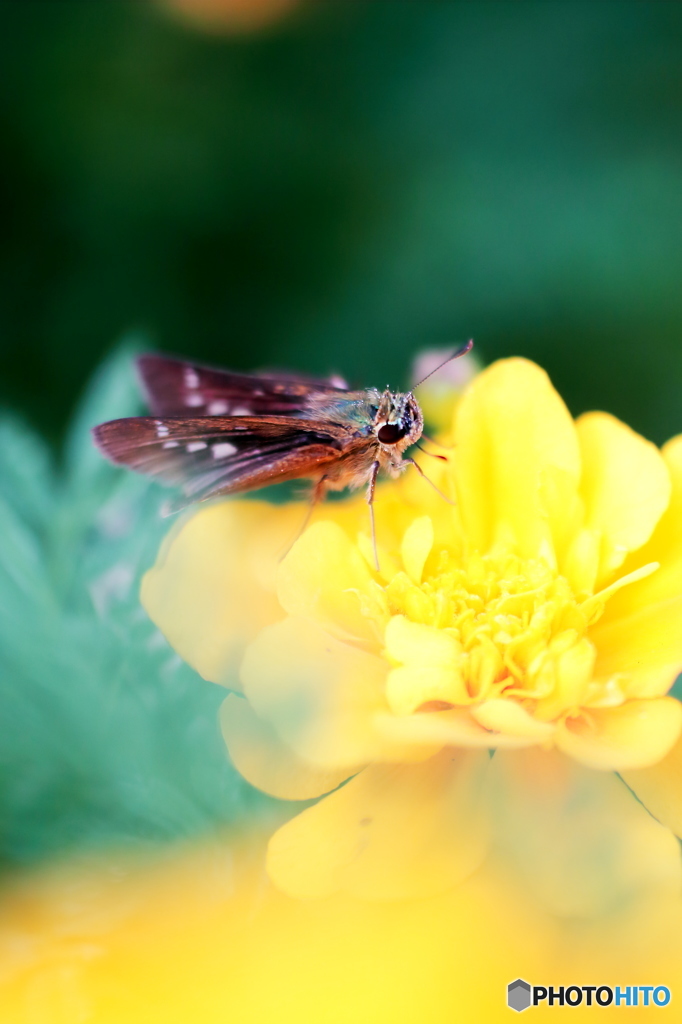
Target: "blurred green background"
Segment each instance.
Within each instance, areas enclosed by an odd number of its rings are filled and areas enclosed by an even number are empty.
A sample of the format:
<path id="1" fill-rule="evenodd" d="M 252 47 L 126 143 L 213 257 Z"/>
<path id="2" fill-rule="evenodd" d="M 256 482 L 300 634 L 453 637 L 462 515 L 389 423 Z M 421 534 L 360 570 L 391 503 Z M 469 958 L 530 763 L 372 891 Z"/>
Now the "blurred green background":
<path id="1" fill-rule="evenodd" d="M 360 385 L 402 381 L 416 349 L 474 336 L 485 361 L 517 352 L 543 363 L 575 411 L 606 407 L 658 442 L 682 428 L 682 5 L 676 2 L 428 2 L 307 2 L 258 32 L 205 31 L 144 0 L 12 0 L 0 4 L 0 397 L 56 441 L 89 374 L 124 331 L 142 328 L 158 348 L 241 368 L 270 364 L 316 371 L 340 370 Z"/>
<path id="2" fill-rule="evenodd" d="M 276 365 L 313 372 L 339 371 L 359 385 L 401 384 L 416 351 L 475 337 L 482 360 L 520 353 L 544 364 L 574 413 L 597 406 L 611 411 L 657 442 L 682 430 L 682 9 L 678 2 L 445 2 L 383 0 L 297 3 L 285 0 L 77 0 L 0 1 L 0 407 L 0 838 L 0 864 L 15 865 L 94 843 L 166 840 L 239 821 L 246 812 L 273 810 L 229 766 L 215 720 L 223 691 L 204 682 L 175 656 L 138 606 L 138 584 L 169 524 L 158 518 L 159 492 L 145 480 L 112 469 L 92 450 L 87 427 L 139 408 L 130 362 L 134 349 L 149 345 L 236 368 Z"/>

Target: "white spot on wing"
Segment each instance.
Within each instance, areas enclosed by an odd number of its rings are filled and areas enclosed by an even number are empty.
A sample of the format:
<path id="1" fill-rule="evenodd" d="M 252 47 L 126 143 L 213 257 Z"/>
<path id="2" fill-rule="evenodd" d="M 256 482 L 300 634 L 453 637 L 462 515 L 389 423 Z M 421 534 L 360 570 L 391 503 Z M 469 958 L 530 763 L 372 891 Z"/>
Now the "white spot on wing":
<path id="1" fill-rule="evenodd" d="M 203 405 L 203 399 L 201 395 L 197 394 L 189 394 L 185 400 L 185 404 L 189 407 L 197 407 Z"/>
<path id="2" fill-rule="evenodd" d="M 229 409 L 229 403 L 224 400 L 213 400 L 208 406 L 207 410 L 209 415 L 222 415 L 228 413 Z"/>
<path id="3" fill-rule="evenodd" d="M 167 441 L 161 446 L 165 449 L 170 449 L 175 448 L 179 446 L 179 442 L 171 440 L 172 441 Z"/>
<path id="4" fill-rule="evenodd" d="M 191 442 L 186 445 L 186 451 L 189 453 L 193 453 L 207 448 L 207 443 L 202 441 L 198 441 L 196 442 Z"/>
<path id="5" fill-rule="evenodd" d="M 238 450 L 236 446 L 228 442 L 222 442 L 220 443 L 215 443 L 212 447 L 212 453 L 214 458 L 217 459 L 223 458 L 236 453 Z"/>
<path id="6" fill-rule="evenodd" d="M 251 409 L 245 406 L 236 406 L 232 411 L 232 415 L 237 416 L 244 416 L 251 415 L 252 411 Z"/>
<path id="7" fill-rule="evenodd" d="M 197 388 L 200 382 L 197 374 L 194 369 L 190 367 L 186 367 L 184 377 L 185 386 L 189 388 Z"/>
<path id="8" fill-rule="evenodd" d="M 169 428 L 160 421 L 158 419 L 156 422 L 155 420 L 157 437 L 162 438 L 168 436 L 169 432 Z"/>

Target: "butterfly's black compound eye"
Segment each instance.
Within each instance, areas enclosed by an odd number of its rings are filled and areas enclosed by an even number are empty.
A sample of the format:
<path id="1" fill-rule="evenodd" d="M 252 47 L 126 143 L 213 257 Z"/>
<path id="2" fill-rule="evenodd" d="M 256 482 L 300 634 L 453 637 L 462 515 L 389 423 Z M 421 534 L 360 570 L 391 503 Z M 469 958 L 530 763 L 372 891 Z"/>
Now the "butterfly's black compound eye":
<path id="1" fill-rule="evenodd" d="M 393 444 L 398 442 L 406 435 L 406 431 L 401 423 L 385 423 L 377 430 L 377 439 L 383 444 Z"/>

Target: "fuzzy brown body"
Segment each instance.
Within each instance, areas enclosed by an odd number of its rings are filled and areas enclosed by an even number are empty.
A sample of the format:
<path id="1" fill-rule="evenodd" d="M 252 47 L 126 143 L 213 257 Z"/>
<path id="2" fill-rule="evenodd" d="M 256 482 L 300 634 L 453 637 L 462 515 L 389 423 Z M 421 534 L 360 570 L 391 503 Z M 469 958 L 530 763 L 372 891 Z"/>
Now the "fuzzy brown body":
<path id="1" fill-rule="evenodd" d="M 410 464 L 403 457 L 403 453 L 422 436 L 423 419 L 420 407 L 412 395 L 386 391 L 382 394 L 373 389 L 365 391 L 347 394 L 346 401 L 351 406 L 346 411 L 346 434 L 342 441 L 342 450 L 339 456 L 325 464 L 321 481 L 325 490 L 357 489 L 367 484 L 373 471 L 396 479 Z M 390 443 L 383 443 L 379 438 L 379 431 L 395 426 L 401 436 Z M 338 416 L 338 411 L 328 406 L 319 410 L 321 422 Z M 319 478 L 319 470 L 324 467 L 319 465 L 311 476 Z M 352 408 L 353 416 L 347 416 Z"/>
<path id="2" fill-rule="evenodd" d="M 413 395 L 374 390 L 348 391 L 340 380 L 312 380 L 274 375 L 251 376 L 232 373 L 150 354 L 137 360 L 140 378 L 152 415 L 111 421 L 94 428 L 94 441 L 109 460 L 182 488 L 184 497 L 175 507 L 221 495 L 249 491 L 278 482 L 307 478 L 313 480 L 316 499 L 329 490 L 355 489 L 367 485 L 370 502 L 379 472 L 395 478 L 412 462 L 402 457 L 406 449 L 421 437 L 423 426 L 421 410 Z"/>
<path id="3" fill-rule="evenodd" d="M 392 478 L 397 478 L 410 464 L 402 458 L 402 453 L 415 441 L 403 441 L 398 443 L 391 449 L 384 445 L 360 439 L 351 443 L 343 455 L 325 465 L 323 482 L 327 491 L 337 491 L 345 489 L 356 490 L 367 483 L 374 464 L 378 463 L 378 474 L 383 473 Z M 314 474 L 309 474 L 314 477 L 322 466 L 318 466 Z"/>

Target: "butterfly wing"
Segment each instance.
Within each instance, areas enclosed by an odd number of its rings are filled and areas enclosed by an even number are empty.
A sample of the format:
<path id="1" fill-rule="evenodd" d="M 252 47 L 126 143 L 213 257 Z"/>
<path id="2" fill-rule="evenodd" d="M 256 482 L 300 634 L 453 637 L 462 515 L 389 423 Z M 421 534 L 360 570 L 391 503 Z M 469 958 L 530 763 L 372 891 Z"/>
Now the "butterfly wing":
<path id="1" fill-rule="evenodd" d="M 299 416 L 306 411 L 310 395 L 325 395 L 340 397 L 346 390 L 345 382 L 339 379 L 321 380 L 303 377 L 287 377 L 274 374 L 261 376 L 237 374 L 155 354 L 147 354 L 137 359 L 137 368 L 150 411 L 157 416 L 185 415 L 191 417 L 216 416 Z"/>
<path id="2" fill-rule="evenodd" d="M 94 441 L 105 456 L 115 463 L 156 478 L 165 483 L 181 487 L 188 504 L 218 495 L 247 491 L 278 482 L 323 474 L 325 464 L 337 461 L 349 439 L 348 429 L 331 424 L 320 431 L 310 422 L 279 417 L 135 417 L 110 421 L 93 429 Z"/>

